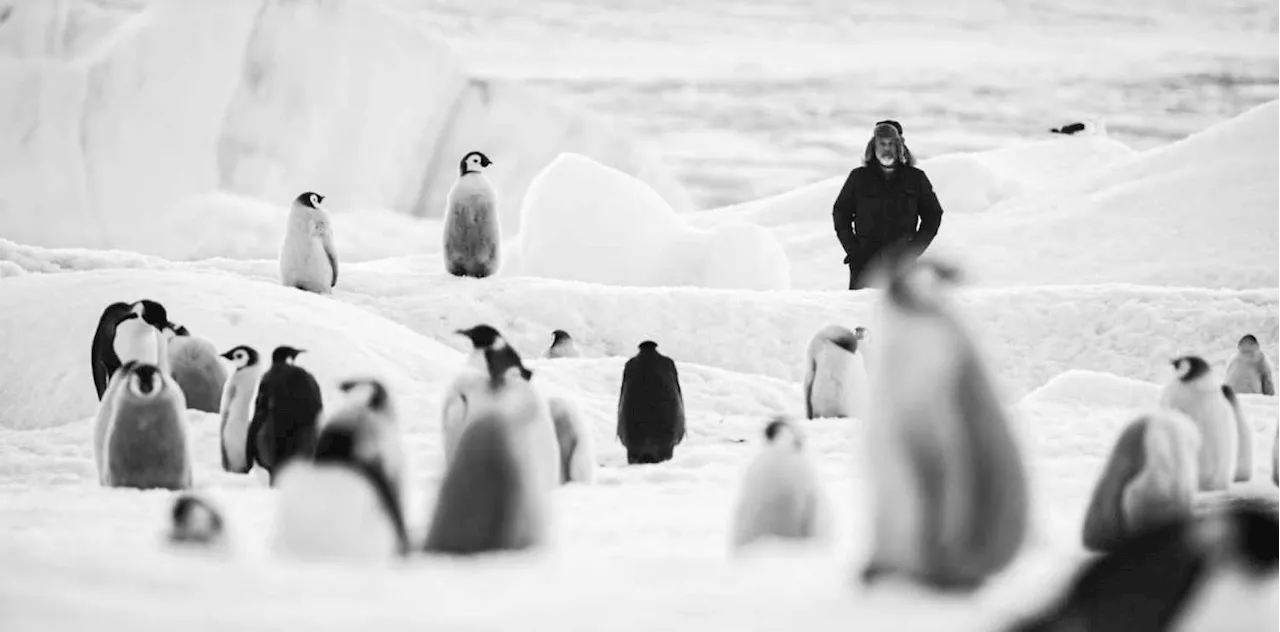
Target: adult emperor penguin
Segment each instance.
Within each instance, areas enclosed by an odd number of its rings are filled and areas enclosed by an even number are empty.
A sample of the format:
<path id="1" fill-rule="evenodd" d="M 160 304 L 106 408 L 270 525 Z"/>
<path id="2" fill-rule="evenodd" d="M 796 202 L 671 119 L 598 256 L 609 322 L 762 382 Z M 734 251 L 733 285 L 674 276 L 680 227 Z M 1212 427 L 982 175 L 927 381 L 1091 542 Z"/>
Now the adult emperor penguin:
<path id="1" fill-rule="evenodd" d="M 208 546 L 222 544 L 224 529 L 223 519 L 219 511 L 208 501 L 198 496 L 188 493 L 183 493 L 175 500 L 171 512 L 171 528 L 168 539 L 175 544 Z"/>
<path id="2" fill-rule="evenodd" d="M 486 155 L 478 151 L 466 153 L 460 163 L 460 175 L 448 194 L 443 230 L 443 254 L 446 271 L 451 275 L 483 278 L 493 275 L 500 267 L 501 229 L 498 214 L 496 193 L 483 172 L 493 163 Z"/>
<path id="3" fill-rule="evenodd" d="M 861 420 L 866 420 L 871 391 L 864 356 L 860 352 L 858 335 L 844 326 L 828 325 L 815 334 L 807 347 L 804 386 L 805 411 L 808 419 L 823 417 L 855 417 Z"/>
<path id="4" fill-rule="evenodd" d="M 167 338 L 167 350 L 171 374 L 183 391 L 189 408 L 206 412 L 217 413 L 220 409 L 221 398 L 227 378 L 226 371 L 218 359 L 219 355 L 212 343 L 205 339 L 191 336 L 183 326 L 176 325 L 170 328 L 173 334 Z"/>
<path id="5" fill-rule="evenodd" d="M 1083 544 L 1092 551 L 1111 551 L 1127 539 L 1164 524 L 1184 519 L 1193 515 L 1193 503 L 1198 484 L 1197 462 L 1200 445 L 1199 433 L 1193 422 L 1179 411 L 1159 410 L 1141 416 L 1130 422 L 1120 434 L 1092 494 L 1083 524 Z"/>
<path id="6" fill-rule="evenodd" d="M 320 206 L 324 199 L 322 195 L 312 192 L 303 192 L 292 202 L 288 217 L 285 236 L 280 249 L 279 262 L 280 278 L 283 285 L 321 294 L 329 294 L 337 284 L 339 267 L 333 236 L 332 222 L 328 212 Z"/>
<path id="7" fill-rule="evenodd" d="M 246 444 L 249 462 L 258 464 L 268 471 L 273 487 L 277 470 L 290 460 L 296 458 L 310 460 L 315 448 L 321 414 L 323 410 L 322 394 L 314 377 L 305 369 L 295 364 L 297 355 L 306 351 L 286 346 L 275 348 L 272 357 L 272 363 L 260 380 Z"/>
<path id="8" fill-rule="evenodd" d="M 1192 355 L 1176 358 L 1171 362 L 1177 375 L 1162 390 L 1159 405 L 1185 413 L 1196 425 L 1201 438 L 1201 447 L 1198 460 L 1199 486 L 1200 491 L 1219 491 L 1227 489 L 1235 474 L 1239 440 L 1238 422 L 1233 409 L 1229 387 L 1222 385 L 1207 362 L 1201 357 Z"/>
<path id="9" fill-rule="evenodd" d="M 160 357 L 160 351 L 165 342 L 164 330 L 170 327 L 166 309 L 159 303 L 149 299 L 143 299 L 132 303 L 116 302 L 106 307 L 100 317 L 91 348 L 91 369 L 99 399 L 102 399 L 112 375 L 124 363 L 131 360 L 143 361 L 162 366 L 168 366 L 168 357 Z"/>
<path id="10" fill-rule="evenodd" d="M 553 341 L 548 350 L 546 356 L 548 358 L 580 357 L 581 354 L 575 342 L 568 332 L 558 329 L 553 332 Z"/>
<path id="11" fill-rule="evenodd" d="M 682 442 L 685 435 L 685 411 L 677 368 L 673 360 L 657 351 L 657 343 L 649 339 L 640 343 L 638 353 L 625 363 L 618 406 L 617 435 L 626 450 L 629 464 L 646 464 L 659 463 L 672 459 L 675 446 Z"/>
<path id="12" fill-rule="evenodd" d="M 553 421 L 559 448 L 560 482 L 592 483 L 595 477 L 596 461 L 594 433 L 583 417 L 575 402 L 564 396 L 552 396 L 547 398 L 551 417 Z"/>
<path id="13" fill-rule="evenodd" d="M 1273 374 L 1270 361 L 1260 347 L 1256 337 L 1251 334 L 1245 334 L 1238 343 L 1236 352 L 1228 363 L 1223 381 L 1238 394 L 1260 394 L 1272 396 L 1276 394 Z"/>
<path id="14" fill-rule="evenodd" d="M 328 418 L 324 426 L 350 425 L 358 435 L 362 445 L 368 445 L 368 460 L 371 466 L 380 468 L 397 498 L 401 500 L 404 472 L 404 457 L 400 430 L 392 399 L 386 387 L 380 380 L 368 376 L 343 380 L 338 386 L 346 399 Z"/>
<path id="15" fill-rule="evenodd" d="M 540 458 L 529 439 L 540 435 L 539 425 L 546 423 L 536 402 L 527 395 L 531 373 L 508 346 L 495 344 L 485 348 L 488 395 L 495 403 L 480 408 L 466 425 L 440 487 L 424 547 L 427 552 L 463 555 L 534 548 L 545 540 L 547 528 L 547 498 L 550 486 L 542 479 Z"/>
<path id="16" fill-rule="evenodd" d="M 169 375 L 153 364 L 130 360 L 114 373 L 95 420 L 95 458 L 101 485 L 111 487 L 186 489 L 192 485 L 192 461 L 188 446 L 188 431 L 184 414 L 186 406 L 182 391 Z"/>
<path id="17" fill-rule="evenodd" d="M 819 476 L 807 453 L 804 436 L 797 427 L 783 418 L 770 419 L 763 430 L 763 446 L 746 470 L 734 511 L 731 544 L 734 549 L 744 547 L 762 538 L 805 540 L 825 536 L 827 513 L 825 493 L 819 482 Z"/>
<path id="18" fill-rule="evenodd" d="M 353 416 L 324 425 L 316 442 L 313 461 L 296 460 L 281 468 L 277 483 L 278 501 L 271 546 L 276 553 L 287 557 L 355 562 L 376 562 L 406 555 L 409 548 L 399 495 L 386 473 L 379 436 Z"/>
<path id="19" fill-rule="evenodd" d="M 1229 385 L 1223 384 L 1221 390 L 1231 409 L 1236 428 L 1237 446 L 1233 482 L 1245 482 L 1251 479 L 1254 466 L 1253 444 L 1254 434 L 1252 429 L 1248 422 L 1243 409 L 1233 389 Z"/>
<path id="20" fill-rule="evenodd" d="M 442 416 L 443 441 L 446 467 L 452 463 L 465 429 L 479 415 L 494 407 L 502 411 L 502 416 L 523 419 L 528 416 L 532 421 L 520 426 L 521 430 L 516 437 L 518 450 L 528 450 L 534 459 L 539 480 L 551 488 L 560 481 L 559 446 L 549 404 L 530 382 L 533 373 L 525 368 L 519 355 L 496 329 L 485 324 L 455 332 L 469 338 L 474 349 L 466 365 L 450 385 L 444 397 Z M 493 375 L 504 376 L 507 369 L 514 367 L 520 375 L 521 380 L 499 379 Z M 475 367 L 476 357 L 480 358 L 482 368 Z"/>
<path id="21" fill-rule="evenodd" d="M 1198 517 L 1188 516 L 1124 539 L 1114 551 L 1092 558 L 1073 579 L 1064 594 L 1041 611 L 1014 623 L 1006 632 L 1163 632 L 1169 630 L 1266 630 L 1275 628 L 1275 582 L 1277 563 L 1277 520 L 1271 512 L 1246 503 Z"/>
<path id="22" fill-rule="evenodd" d="M 876 368 L 878 391 L 871 404 L 866 445 L 874 510 L 872 548 L 861 578 L 866 584 L 894 574 L 935 589 L 963 592 L 974 590 L 1012 561 L 1024 542 L 1028 519 L 1028 485 L 1020 448 L 978 349 L 941 287 L 954 282 L 959 272 L 947 265 L 897 256 L 875 273 L 888 276 L 877 338 Z"/>
<path id="23" fill-rule="evenodd" d="M 248 459 L 247 442 L 249 427 L 253 416 L 259 383 L 265 368 L 255 348 L 241 344 L 220 355 L 234 364 L 235 371 L 225 383 L 221 397 L 220 406 L 221 425 L 220 432 L 222 467 L 227 472 L 247 474 L 252 467 L 252 462 Z"/>

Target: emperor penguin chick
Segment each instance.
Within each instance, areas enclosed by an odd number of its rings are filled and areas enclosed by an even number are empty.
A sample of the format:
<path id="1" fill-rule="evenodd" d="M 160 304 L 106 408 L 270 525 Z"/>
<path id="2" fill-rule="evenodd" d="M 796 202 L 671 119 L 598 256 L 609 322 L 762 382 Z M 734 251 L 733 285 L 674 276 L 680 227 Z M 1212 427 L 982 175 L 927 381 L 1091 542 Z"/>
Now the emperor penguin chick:
<path id="1" fill-rule="evenodd" d="M 369 449 L 371 466 L 380 468 L 398 498 L 402 492 L 404 473 L 404 458 L 400 431 L 392 401 L 387 389 L 380 380 L 365 377 L 349 379 L 340 383 L 339 387 L 348 400 L 330 416 L 325 425 L 350 425 L 361 441 L 376 447 Z"/>
<path id="2" fill-rule="evenodd" d="M 1164 524 L 1188 518 L 1193 515 L 1193 503 L 1198 483 L 1197 463 L 1200 439 L 1193 422 L 1177 411 L 1159 410 L 1139 417 L 1128 424 L 1119 436 L 1092 494 L 1084 520 L 1083 544 L 1092 551 L 1110 551 L 1128 539 Z"/>
<path id="3" fill-rule="evenodd" d="M 493 275 L 500 267 L 500 250 L 501 230 L 497 207 L 497 195 L 483 172 L 493 163 L 484 153 L 473 151 L 465 155 L 461 161 L 459 178 L 449 192 L 444 217 L 443 254 L 446 271 L 451 275 L 481 278 Z"/>
<path id="4" fill-rule="evenodd" d="M 174 335 L 168 338 L 167 349 L 172 375 L 183 391 L 189 408 L 205 412 L 216 413 L 220 411 L 221 398 L 227 378 L 226 371 L 218 359 L 219 355 L 212 343 L 205 339 L 192 336 L 179 325 Z"/>
<path id="5" fill-rule="evenodd" d="M 1159 406 L 1182 412 L 1196 424 L 1202 442 L 1198 457 L 1199 487 L 1201 491 L 1225 491 L 1235 475 L 1239 448 L 1239 421 L 1233 407 L 1234 394 L 1218 380 L 1209 364 L 1200 356 L 1182 356 L 1171 361 L 1177 376 L 1162 389 Z"/>
<path id="6" fill-rule="evenodd" d="M 186 407 L 182 392 L 173 379 L 153 364 L 129 361 L 116 371 L 101 404 L 95 423 L 95 452 L 101 485 L 109 487 L 188 489 L 192 483 L 192 460 L 188 444 L 188 430 L 184 414 Z"/>
<path id="7" fill-rule="evenodd" d="M 805 409 L 807 419 L 834 417 L 853 417 L 866 420 L 870 391 L 864 356 L 860 351 L 858 334 L 841 325 L 829 325 L 818 331 L 809 344 L 806 357 L 804 387 Z"/>
<path id="8" fill-rule="evenodd" d="M 1028 519 L 1028 485 L 1020 448 L 977 347 L 940 288 L 959 274 L 949 266 L 902 257 L 893 263 L 882 301 L 876 368 L 878 391 L 871 404 L 866 445 L 874 506 L 872 551 L 861 576 L 865 584 L 894 574 L 938 590 L 973 591 L 1013 560 L 1024 542 Z"/>
<path id="9" fill-rule="evenodd" d="M 387 477 L 379 436 L 363 427 L 361 421 L 348 417 L 325 424 L 317 440 L 313 461 L 298 460 L 286 464 L 277 476 L 278 504 L 272 543 L 275 552 L 288 557 L 355 562 L 375 562 L 405 556 L 409 550 L 400 497 Z"/>
<path id="10" fill-rule="evenodd" d="M 521 405 L 488 405 L 477 410 L 473 419 L 466 425 L 442 482 L 424 547 L 427 552 L 466 555 L 498 551 L 522 550 L 540 546 L 546 538 L 549 487 L 538 470 L 542 467 L 530 443 L 532 426 L 542 423 L 540 411 L 527 404 Z M 489 397 L 495 401 L 504 400 L 507 389 L 525 389 L 532 373 L 505 347 L 487 347 Z"/>
<path id="11" fill-rule="evenodd" d="M 280 345 L 273 352 L 271 365 L 260 379 L 252 418 L 247 435 L 246 450 L 249 462 L 261 465 L 269 474 L 273 486 L 276 471 L 292 459 L 310 460 L 315 448 L 321 415 L 323 411 L 322 393 L 314 377 L 303 367 L 296 365 L 296 357 L 305 350 Z"/>
<path id="12" fill-rule="evenodd" d="M 251 470 L 252 464 L 247 455 L 247 440 L 259 383 L 265 367 L 254 348 L 241 344 L 220 355 L 234 363 L 235 371 L 225 383 L 220 402 L 221 427 L 220 431 L 222 466 L 225 471 L 246 474 Z"/>
<path id="13" fill-rule="evenodd" d="M 1247 334 L 1238 341 L 1237 350 L 1228 363 L 1223 381 L 1238 394 L 1260 394 L 1272 396 L 1276 395 L 1273 374 L 1270 361 L 1260 348 L 1257 338 L 1251 334 Z"/>
<path id="14" fill-rule="evenodd" d="M 774 418 L 765 426 L 763 446 L 746 470 L 733 516 L 732 547 L 737 550 L 765 537 L 798 540 L 805 540 L 825 536 L 827 515 L 825 493 L 820 486 L 818 474 L 807 453 L 804 437 L 798 428 L 783 418 Z"/>
<path id="15" fill-rule="evenodd" d="M 171 543 L 185 545 L 216 546 L 223 544 L 224 532 L 223 518 L 215 507 L 205 499 L 189 493 L 184 493 L 175 500 L 171 513 L 172 524 L 169 539 Z"/>
<path id="16" fill-rule="evenodd" d="M 285 234 L 280 250 L 279 261 L 280 278 L 283 285 L 321 294 L 329 294 L 336 285 L 339 271 L 337 252 L 334 243 L 331 219 L 327 211 L 320 206 L 325 196 L 312 192 L 303 192 L 291 203 Z"/>
<path id="17" fill-rule="evenodd" d="M 547 398 L 551 416 L 555 428 L 559 449 L 560 479 L 561 483 L 590 483 L 594 482 L 597 463 L 596 459 L 594 434 L 575 403 L 565 396 L 552 396 Z"/>
<path id="18" fill-rule="evenodd" d="M 581 354 L 575 342 L 568 332 L 558 329 L 553 332 L 553 341 L 548 350 L 546 356 L 548 358 L 580 357 Z"/>

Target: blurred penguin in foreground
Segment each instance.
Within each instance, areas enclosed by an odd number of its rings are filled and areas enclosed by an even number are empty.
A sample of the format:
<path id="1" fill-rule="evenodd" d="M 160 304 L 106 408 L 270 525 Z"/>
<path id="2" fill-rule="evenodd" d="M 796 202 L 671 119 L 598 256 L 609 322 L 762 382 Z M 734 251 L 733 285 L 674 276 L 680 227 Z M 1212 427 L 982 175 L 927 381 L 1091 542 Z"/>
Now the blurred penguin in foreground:
<path id="1" fill-rule="evenodd" d="M 833 205 L 833 216 L 835 232 L 846 255 L 844 262 L 850 268 L 849 290 L 868 287 L 867 271 L 887 247 L 903 244 L 917 257 L 926 251 L 939 230 L 943 211 L 927 175 L 915 165 L 915 161 L 903 140 L 903 128 L 897 121 L 887 120 L 876 123 L 871 140 L 866 145 L 862 165 L 852 170 Z"/>

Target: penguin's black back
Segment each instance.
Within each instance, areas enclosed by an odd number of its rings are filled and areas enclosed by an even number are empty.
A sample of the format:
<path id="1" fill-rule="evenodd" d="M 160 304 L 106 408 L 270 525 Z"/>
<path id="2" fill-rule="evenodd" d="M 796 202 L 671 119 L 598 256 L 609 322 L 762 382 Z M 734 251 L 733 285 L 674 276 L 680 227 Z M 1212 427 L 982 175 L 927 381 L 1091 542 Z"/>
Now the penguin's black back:
<path id="1" fill-rule="evenodd" d="M 114 349 L 114 339 L 117 327 L 123 316 L 129 313 L 130 305 L 123 302 L 115 302 L 105 308 L 100 317 L 91 346 L 91 369 L 98 397 L 101 401 L 112 375 L 120 368 L 121 363 Z"/>
<path id="2" fill-rule="evenodd" d="M 247 438 L 247 451 L 251 458 L 272 473 L 287 460 L 296 457 L 310 460 L 314 456 L 319 426 L 319 416 L 323 408 L 321 391 L 315 379 L 308 371 L 295 365 L 282 363 L 271 366 L 261 379 L 253 419 Z"/>
<path id="3" fill-rule="evenodd" d="M 617 434 L 628 452 L 628 460 L 632 463 L 656 463 L 670 459 L 675 445 L 682 441 L 685 433 L 685 418 L 682 395 L 677 372 L 674 362 L 656 350 L 656 346 L 646 341 L 638 353 L 625 364 L 619 403 Z"/>

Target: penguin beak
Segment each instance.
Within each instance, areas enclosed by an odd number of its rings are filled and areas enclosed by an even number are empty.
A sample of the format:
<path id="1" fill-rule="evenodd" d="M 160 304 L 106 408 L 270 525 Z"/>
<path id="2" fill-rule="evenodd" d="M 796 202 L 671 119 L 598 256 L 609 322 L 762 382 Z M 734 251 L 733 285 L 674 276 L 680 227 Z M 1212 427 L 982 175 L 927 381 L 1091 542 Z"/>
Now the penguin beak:
<path id="1" fill-rule="evenodd" d="M 317 195 L 317 201 L 321 203 L 323 203 L 325 198 L 325 196 L 318 194 Z"/>
<path id="2" fill-rule="evenodd" d="M 219 356 L 228 360 L 233 360 L 232 353 L 230 350 L 221 354 Z"/>

